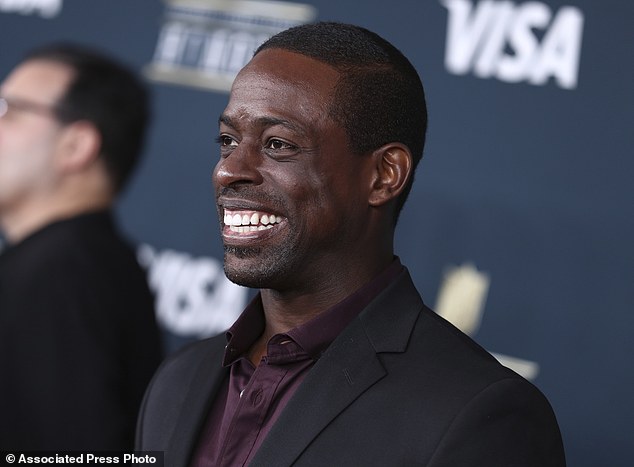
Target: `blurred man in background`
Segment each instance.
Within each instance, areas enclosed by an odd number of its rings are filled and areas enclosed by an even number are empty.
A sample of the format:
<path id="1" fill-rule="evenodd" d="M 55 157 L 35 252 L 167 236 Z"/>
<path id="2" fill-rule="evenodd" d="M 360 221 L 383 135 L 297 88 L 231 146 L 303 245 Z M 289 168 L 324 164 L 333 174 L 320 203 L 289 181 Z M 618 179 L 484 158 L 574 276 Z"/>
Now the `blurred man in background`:
<path id="1" fill-rule="evenodd" d="M 136 415 L 143 392 L 161 357 L 159 336 L 154 317 L 153 300 L 134 253 L 118 232 L 110 209 L 137 164 L 149 115 L 147 91 L 135 76 L 123 66 L 93 50 L 63 43 L 34 50 L 0 84 L 0 226 L 7 242 L 0 261 L 0 449 L 57 450 L 122 450 L 131 448 Z"/>

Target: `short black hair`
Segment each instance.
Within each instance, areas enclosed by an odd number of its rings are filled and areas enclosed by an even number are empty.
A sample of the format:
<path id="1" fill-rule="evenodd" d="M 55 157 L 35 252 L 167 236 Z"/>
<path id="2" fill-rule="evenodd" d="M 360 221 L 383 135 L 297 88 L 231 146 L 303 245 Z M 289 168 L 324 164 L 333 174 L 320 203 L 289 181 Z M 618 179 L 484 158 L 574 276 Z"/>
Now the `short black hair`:
<path id="1" fill-rule="evenodd" d="M 29 52 L 22 61 L 41 60 L 51 61 L 67 66 L 73 70 L 74 76 L 66 91 L 56 106 L 56 116 L 63 123 L 70 123 L 81 120 L 87 120 L 94 124 L 100 133 L 102 140 L 100 155 L 103 159 L 115 192 L 119 192 L 133 173 L 141 154 L 150 117 L 149 99 L 148 90 L 135 73 L 126 66 L 101 51 L 77 44 L 69 43 L 56 43 L 43 46 Z"/>
<path id="2" fill-rule="evenodd" d="M 278 33 L 259 46 L 254 55 L 264 50 L 275 48 L 296 52 L 332 66 L 341 74 L 330 109 L 331 116 L 345 127 L 352 150 L 359 154 L 365 154 L 391 142 L 400 142 L 408 147 L 413 157 L 414 170 L 422 158 L 427 128 L 427 111 L 424 90 L 420 77 L 411 63 L 397 48 L 374 32 L 358 26 L 335 22 L 319 22 L 294 27 Z M 414 174 L 397 201 L 396 215 L 397 219 L 411 189 Z"/>

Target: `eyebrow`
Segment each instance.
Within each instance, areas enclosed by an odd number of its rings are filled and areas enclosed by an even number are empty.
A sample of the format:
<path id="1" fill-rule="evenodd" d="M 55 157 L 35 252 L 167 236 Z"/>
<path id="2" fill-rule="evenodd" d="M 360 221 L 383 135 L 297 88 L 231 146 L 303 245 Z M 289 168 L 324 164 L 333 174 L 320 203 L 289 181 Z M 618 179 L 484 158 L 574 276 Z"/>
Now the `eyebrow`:
<path id="1" fill-rule="evenodd" d="M 254 120 L 254 124 L 259 127 L 268 127 L 280 125 L 298 133 L 305 134 L 307 133 L 303 127 L 296 124 L 288 120 L 274 117 L 259 117 Z M 231 117 L 223 113 L 219 118 L 219 124 L 224 124 L 228 126 L 233 129 L 238 130 L 237 125 Z"/>

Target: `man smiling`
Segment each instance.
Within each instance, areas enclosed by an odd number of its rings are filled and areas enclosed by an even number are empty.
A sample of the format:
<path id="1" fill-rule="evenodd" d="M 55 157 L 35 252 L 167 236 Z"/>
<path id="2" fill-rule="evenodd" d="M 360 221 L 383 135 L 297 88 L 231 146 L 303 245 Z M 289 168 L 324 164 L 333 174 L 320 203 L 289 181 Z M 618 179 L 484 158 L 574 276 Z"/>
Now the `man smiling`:
<path id="1" fill-rule="evenodd" d="M 235 80 L 228 104 L 220 118 L 220 157 L 213 174 L 225 253 L 226 276 L 242 285 L 260 288 L 260 293 L 225 335 L 198 343 L 164 364 L 146 394 L 137 435 L 138 449 L 166 450 L 166 462 L 172 466 L 296 465 L 561 466 L 565 464 L 559 429 L 548 402 L 535 387 L 499 363 L 465 335 L 425 307 L 407 272 L 393 252 L 394 229 L 424 147 L 427 117 L 423 88 L 415 69 L 401 53 L 379 36 L 362 28 L 335 23 L 319 23 L 286 30 L 265 42 Z"/>

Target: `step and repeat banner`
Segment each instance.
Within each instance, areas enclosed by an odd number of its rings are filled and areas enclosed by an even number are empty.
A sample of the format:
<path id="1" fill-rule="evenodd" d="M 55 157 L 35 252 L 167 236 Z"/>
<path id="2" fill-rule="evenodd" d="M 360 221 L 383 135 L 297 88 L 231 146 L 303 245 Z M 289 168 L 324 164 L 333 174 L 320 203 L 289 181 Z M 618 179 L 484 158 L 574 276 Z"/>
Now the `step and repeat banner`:
<path id="1" fill-rule="evenodd" d="M 120 201 L 117 213 L 125 232 L 137 243 L 139 260 L 147 269 L 149 281 L 157 297 L 157 312 L 170 352 L 190 340 L 216 334 L 230 325 L 254 292 L 230 283 L 223 274 L 218 226 L 210 175 L 217 158 L 217 119 L 226 102 L 232 79 L 262 41 L 274 33 L 297 24 L 319 20 L 351 22 L 374 30 L 399 47 L 420 71 L 427 93 L 430 119 L 428 143 L 413 190 L 397 228 L 397 253 L 409 268 L 427 303 L 470 335 L 504 363 L 534 381 L 550 399 L 559 418 L 570 467 L 632 466 L 634 362 L 634 32 L 634 3 L 627 0 L 510 1 L 506 0 L 353 0 L 345 3 L 316 0 L 302 2 L 221 0 L 0 0 L 0 77 L 4 77 L 28 49 L 50 41 L 69 40 L 101 48 L 143 74 L 152 92 L 154 115 L 141 167 Z"/>

